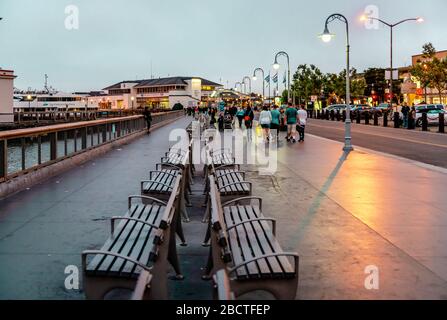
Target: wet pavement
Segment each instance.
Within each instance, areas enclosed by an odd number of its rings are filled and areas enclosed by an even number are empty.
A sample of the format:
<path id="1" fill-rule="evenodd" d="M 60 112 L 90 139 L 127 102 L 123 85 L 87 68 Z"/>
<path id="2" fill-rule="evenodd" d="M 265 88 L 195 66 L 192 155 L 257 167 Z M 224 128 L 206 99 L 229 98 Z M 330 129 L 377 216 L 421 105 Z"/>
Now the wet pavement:
<path id="1" fill-rule="evenodd" d="M 300 256 L 300 279 L 297 299 L 447 299 L 447 199 L 444 188 L 447 183 L 447 171 L 406 160 L 358 149 L 345 157 L 340 143 L 309 135 L 304 144 L 287 144 L 282 139 L 278 152 L 278 169 L 273 176 L 259 175 L 257 166 L 242 166 L 248 173 L 248 179 L 253 182 L 254 195 L 263 196 L 265 215 L 278 219 L 277 234 L 284 251 L 297 251 Z M 104 156 L 0 202 L 0 299 L 84 299 L 82 290 L 68 290 L 64 289 L 65 267 L 71 264 L 80 267 L 80 252 L 86 249 L 97 249 L 103 244 L 109 233 L 108 217 L 126 212 L 128 194 L 139 194 L 139 181 L 148 175 L 168 147 L 168 135 L 171 129 L 180 127 L 185 128 L 191 120 L 181 119 Z M 201 205 L 202 177 L 196 176 L 193 188 L 193 208 L 188 209 L 192 222 L 183 225 L 189 246 L 179 248 L 181 266 L 187 279 L 181 282 L 171 281 L 169 286 L 172 299 L 211 299 L 211 283 L 200 280 L 201 268 L 205 263 L 208 249 L 201 246 L 206 226 L 200 222 L 203 212 Z M 367 290 L 364 285 L 366 277 L 365 268 L 372 265 L 379 269 L 380 290 Z M 262 297 L 256 293 L 250 297 Z"/>

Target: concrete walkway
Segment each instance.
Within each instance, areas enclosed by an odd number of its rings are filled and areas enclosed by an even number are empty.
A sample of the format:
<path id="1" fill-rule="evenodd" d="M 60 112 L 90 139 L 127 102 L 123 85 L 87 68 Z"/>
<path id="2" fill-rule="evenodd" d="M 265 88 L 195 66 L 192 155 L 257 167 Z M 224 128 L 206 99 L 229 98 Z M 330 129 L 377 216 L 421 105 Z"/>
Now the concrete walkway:
<path id="1" fill-rule="evenodd" d="M 447 184 L 447 170 L 433 168 L 406 160 L 358 149 L 345 158 L 339 143 L 309 135 L 304 144 L 287 145 L 282 141 L 278 153 L 278 170 L 273 177 L 259 175 L 257 166 L 245 166 L 250 181 L 254 182 L 254 194 L 264 197 L 264 213 L 278 220 L 277 235 L 285 251 L 297 251 L 300 255 L 300 279 L 298 299 L 447 299 L 447 200 L 444 189 Z M 84 165 L 0 202 L 0 299 L 84 299 L 82 291 L 66 290 L 64 286 L 64 270 L 67 265 L 80 266 L 80 254 L 82 250 L 100 248 L 109 234 L 108 217 L 125 213 L 127 196 L 139 193 L 139 182 L 153 168 L 168 147 L 168 134 L 172 128 L 185 128 L 191 119 L 182 119 Z M 201 206 L 201 180 L 198 176 L 193 187 L 195 208 L 189 210 L 192 222 L 183 225 L 189 247 L 179 248 L 180 259 L 186 279 L 181 282 L 169 282 L 171 299 L 211 299 L 211 283 L 200 280 L 201 268 L 205 263 L 208 249 L 200 246 L 205 232 L 205 225 L 200 222 L 203 212 Z M 365 289 L 365 268 L 371 265 L 378 266 L 380 286 L 378 291 Z"/>
<path id="2" fill-rule="evenodd" d="M 435 168 L 407 160 L 359 149 L 345 157 L 340 143 L 309 135 L 304 144 L 287 145 L 281 142 L 278 154 L 278 171 L 273 177 L 259 176 L 254 168 L 250 178 L 254 181 L 254 193 L 264 197 L 266 213 L 278 219 L 278 237 L 288 250 L 297 251 L 301 256 L 299 293 L 297 298 L 304 299 L 447 299 L 447 199 L 445 189 L 447 182 L 447 170 Z M 379 267 L 380 290 L 365 290 L 364 282 L 367 276 L 364 272 L 366 267 L 372 265 Z"/>

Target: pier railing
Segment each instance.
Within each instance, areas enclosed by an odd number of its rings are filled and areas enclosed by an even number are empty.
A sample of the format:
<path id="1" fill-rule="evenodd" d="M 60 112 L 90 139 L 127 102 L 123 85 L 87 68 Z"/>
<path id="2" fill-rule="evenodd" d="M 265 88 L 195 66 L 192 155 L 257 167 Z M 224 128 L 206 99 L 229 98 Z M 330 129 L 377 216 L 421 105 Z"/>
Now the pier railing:
<path id="1" fill-rule="evenodd" d="M 18 126 L 27 126 L 46 125 L 58 123 L 62 123 L 80 121 L 88 121 L 109 118 L 122 117 L 136 115 L 141 115 L 143 111 L 142 109 L 111 109 L 89 110 L 73 110 L 67 111 L 63 110 L 51 111 L 37 111 L 30 109 L 32 110 L 26 110 L 14 112 L 14 123 Z M 171 111 L 162 111 L 166 113 Z"/>
<path id="2" fill-rule="evenodd" d="M 4 131 L 0 131 L 0 183 L 15 177 L 38 169 L 100 146 L 125 137 L 145 129 L 146 124 L 143 116 L 138 115 L 123 117 L 59 124 L 41 127 Z M 177 118 L 184 114 L 183 110 L 166 113 L 152 113 L 153 124 Z"/>

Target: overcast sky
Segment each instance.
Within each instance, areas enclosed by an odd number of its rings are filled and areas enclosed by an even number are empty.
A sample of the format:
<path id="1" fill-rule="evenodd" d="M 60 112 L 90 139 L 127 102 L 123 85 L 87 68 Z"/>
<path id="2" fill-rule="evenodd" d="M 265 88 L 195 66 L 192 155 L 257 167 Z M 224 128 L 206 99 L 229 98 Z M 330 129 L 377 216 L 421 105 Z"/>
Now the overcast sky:
<path id="1" fill-rule="evenodd" d="M 317 37 L 323 30 L 325 20 L 328 15 L 337 12 L 344 14 L 350 20 L 352 55 L 352 65 L 361 71 L 369 67 L 387 67 L 389 63 L 389 29 L 381 26 L 378 30 L 365 28 L 359 17 L 368 5 L 375 5 L 379 10 L 380 18 L 393 22 L 406 18 L 424 16 L 424 24 L 409 23 L 399 26 L 395 32 L 395 66 L 410 65 L 412 55 L 419 53 L 424 42 L 432 42 L 438 50 L 447 50 L 446 24 L 447 0 L 426 0 L 422 2 L 403 0 L 313 0 L 309 1 L 293 0 L 57 0 L 0 0 L 0 63 L 0 68 L 14 69 L 18 77 L 14 85 L 22 89 L 43 87 L 45 72 L 49 77 L 49 84 L 60 90 L 69 91 L 95 90 L 125 79 L 149 78 L 152 72 L 155 77 L 174 76 L 200 76 L 232 86 L 246 75 L 252 75 L 254 67 L 263 67 L 266 71 L 270 70 L 276 52 L 282 50 L 289 52 L 293 71 L 301 63 L 314 63 L 325 72 L 339 72 L 345 65 L 344 46 L 346 42 L 342 23 L 332 23 L 329 29 L 338 35 L 332 43 L 324 44 Z M 79 30 L 66 30 L 65 23 L 67 16 L 65 10 L 69 4 L 79 7 Z M 259 91 L 259 81 L 252 86 Z"/>

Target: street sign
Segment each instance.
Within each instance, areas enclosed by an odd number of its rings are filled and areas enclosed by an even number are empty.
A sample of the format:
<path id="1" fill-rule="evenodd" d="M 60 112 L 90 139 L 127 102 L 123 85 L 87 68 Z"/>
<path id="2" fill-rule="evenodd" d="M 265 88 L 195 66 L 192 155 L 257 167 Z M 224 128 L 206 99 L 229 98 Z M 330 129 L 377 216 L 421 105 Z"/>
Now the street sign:
<path id="1" fill-rule="evenodd" d="M 393 70 L 393 80 L 395 80 L 399 79 L 399 73 L 397 69 L 395 70 Z M 385 73 L 385 79 L 387 80 L 391 80 L 391 72 L 388 70 L 386 70 Z"/>

